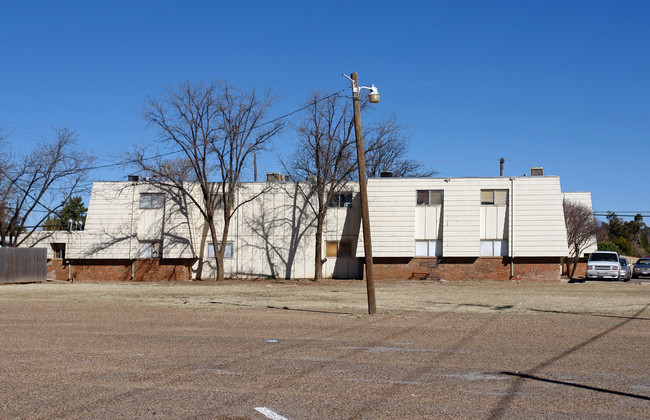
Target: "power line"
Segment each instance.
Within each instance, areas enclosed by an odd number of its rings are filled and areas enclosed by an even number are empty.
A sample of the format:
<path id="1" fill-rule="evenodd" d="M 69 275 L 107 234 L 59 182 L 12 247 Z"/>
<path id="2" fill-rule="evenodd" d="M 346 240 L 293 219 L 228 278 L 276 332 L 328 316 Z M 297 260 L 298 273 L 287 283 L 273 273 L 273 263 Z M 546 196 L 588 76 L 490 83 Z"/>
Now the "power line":
<path id="1" fill-rule="evenodd" d="M 650 215 L 650 211 L 639 210 L 623 211 L 613 211 L 615 210 L 602 211 L 594 210 L 593 213 L 596 214 L 604 214 L 602 215 L 613 214 L 617 215 L 630 214 L 634 215 L 638 214 L 645 215 Z"/>
<path id="2" fill-rule="evenodd" d="M 313 101 L 302 107 L 273 119 L 259 124 L 250 128 L 250 130 L 258 129 L 264 126 L 286 118 L 299 112 L 303 111 L 316 104 L 335 96 L 342 94 L 345 90 L 339 91 L 324 97 Z M 139 162 L 140 160 L 129 159 L 108 164 L 84 167 L 74 171 L 70 171 L 71 174 L 81 172 L 127 165 L 130 164 Z M 147 157 L 143 157 L 141 160 L 146 161 L 169 156 L 183 152 L 183 150 L 175 150 L 164 153 L 162 153 Z"/>

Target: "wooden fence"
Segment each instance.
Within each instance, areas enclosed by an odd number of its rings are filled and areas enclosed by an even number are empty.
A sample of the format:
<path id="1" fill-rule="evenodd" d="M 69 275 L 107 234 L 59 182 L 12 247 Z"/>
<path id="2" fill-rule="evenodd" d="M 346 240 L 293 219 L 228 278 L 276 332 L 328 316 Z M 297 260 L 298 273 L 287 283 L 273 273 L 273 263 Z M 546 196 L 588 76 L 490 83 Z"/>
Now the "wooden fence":
<path id="1" fill-rule="evenodd" d="M 47 250 L 44 248 L 9 248 L 5 247 L 0 249 L 0 283 L 46 282 L 47 268 Z"/>

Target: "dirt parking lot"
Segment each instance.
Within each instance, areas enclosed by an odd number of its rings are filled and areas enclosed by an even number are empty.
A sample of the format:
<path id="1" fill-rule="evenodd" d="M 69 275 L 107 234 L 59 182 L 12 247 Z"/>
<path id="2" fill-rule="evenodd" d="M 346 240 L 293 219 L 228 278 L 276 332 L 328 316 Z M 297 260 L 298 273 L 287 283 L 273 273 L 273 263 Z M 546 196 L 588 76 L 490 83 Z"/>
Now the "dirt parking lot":
<path id="1" fill-rule="evenodd" d="M 377 315 L 367 315 L 365 283 L 359 281 L 297 282 L 268 281 L 178 284 L 56 283 L 0 286 L 0 418 L 169 418 L 274 419 L 513 418 L 650 418 L 650 284 L 605 282 L 567 283 L 386 282 L 377 284 Z"/>

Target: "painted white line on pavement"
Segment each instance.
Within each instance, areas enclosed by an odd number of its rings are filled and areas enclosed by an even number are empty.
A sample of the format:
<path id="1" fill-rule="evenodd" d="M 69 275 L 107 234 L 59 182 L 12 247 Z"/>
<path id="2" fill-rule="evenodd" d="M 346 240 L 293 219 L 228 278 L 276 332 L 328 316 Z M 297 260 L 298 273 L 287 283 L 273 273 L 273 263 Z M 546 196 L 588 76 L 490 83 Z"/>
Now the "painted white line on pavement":
<path id="1" fill-rule="evenodd" d="M 256 407 L 255 410 L 259 412 L 268 418 L 274 420 L 288 420 L 288 419 L 272 411 L 265 407 Z"/>

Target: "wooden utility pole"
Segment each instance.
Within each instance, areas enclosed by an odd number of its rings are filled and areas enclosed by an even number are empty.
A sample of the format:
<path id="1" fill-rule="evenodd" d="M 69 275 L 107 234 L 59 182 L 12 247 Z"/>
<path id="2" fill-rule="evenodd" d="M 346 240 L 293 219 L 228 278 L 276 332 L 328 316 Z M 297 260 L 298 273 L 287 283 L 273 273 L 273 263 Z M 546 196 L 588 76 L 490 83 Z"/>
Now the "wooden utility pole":
<path id="1" fill-rule="evenodd" d="M 362 135 L 362 128 L 360 114 L 360 92 L 358 78 L 358 74 L 355 72 L 350 74 L 354 83 L 353 94 L 353 102 L 358 165 L 359 179 L 359 186 L 361 198 L 362 221 L 363 229 L 366 278 L 368 301 L 368 310 L 369 314 L 376 314 L 374 283 L 372 249 L 370 227 L 366 177 L 365 158 Z"/>

